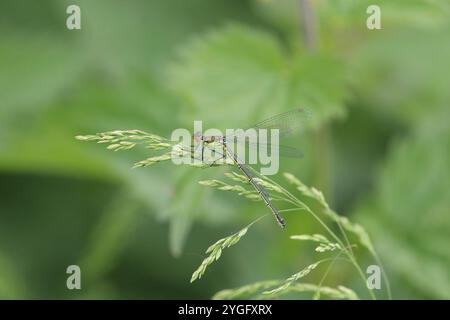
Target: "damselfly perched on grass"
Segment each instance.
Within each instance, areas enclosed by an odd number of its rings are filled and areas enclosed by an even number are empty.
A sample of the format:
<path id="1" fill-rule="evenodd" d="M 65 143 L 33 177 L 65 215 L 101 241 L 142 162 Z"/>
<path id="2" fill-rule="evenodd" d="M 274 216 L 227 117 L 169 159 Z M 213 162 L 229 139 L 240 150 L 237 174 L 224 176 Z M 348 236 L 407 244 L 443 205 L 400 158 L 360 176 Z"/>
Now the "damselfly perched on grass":
<path id="1" fill-rule="evenodd" d="M 239 157 L 232 146 L 236 143 L 245 143 L 248 137 L 248 132 L 253 130 L 255 134 L 265 130 L 277 130 L 277 137 L 285 137 L 294 133 L 300 128 L 307 115 L 303 109 L 296 109 L 272 117 L 265 120 L 248 129 L 239 131 L 239 133 L 229 136 L 206 136 L 199 132 L 194 132 L 194 140 L 201 143 L 201 160 L 204 161 L 204 145 L 208 145 L 215 142 L 219 143 L 222 147 L 223 151 L 222 153 L 215 151 L 213 152 L 218 153 L 220 159 L 231 158 L 236 166 L 244 173 L 250 183 L 263 200 L 265 204 L 273 214 L 277 222 L 281 228 L 285 228 L 286 224 L 284 219 L 276 208 L 271 200 L 268 192 L 256 179 L 245 163 L 245 159 Z M 276 145 L 275 149 L 281 152 L 283 156 L 298 157 L 302 157 L 302 152 L 296 149 L 284 146 Z M 258 141 L 257 147 L 273 151 L 273 144 Z M 255 141 L 249 145 L 255 147 Z M 214 160 L 213 164 L 218 160 Z"/>
<path id="2" fill-rule="evenodd" d="M 241 135 L 203 135 L 200 131 L 188 136 L 189 143 L 181 143 L 139 130 L 120 130 L 75 137 L 80 140 L 108 144 L 107 148 L 114 151 L 131 149 L 138 145 L 154 150 L 167 150 L 163 153 L 135 163 L 135 167 L 143 167 L 164 161 L 184 158 L 198 160 L 192 162 L 188 161 L 183 164 L 204 168 L 223 165 L 232 165 L 237 167 L 243 174 L 233 172 L 224 174 L 230 179 L 238 183 L 233 185 L 220 180 L 206 180 L 198 182 L 202 185 L 225 191 L 231 191 L 253 200 L 263 200 L 275 217 L 280 226 L 284 227 L 285 223 L 279 212 L 305 211 L 310 214 L 328 234 L 329 238 L 320 234 L 292 236 L 293 240 L 306 240 L 319 243 L 315 251 L 324 254 L 334 254 L 334 257 L 322 259 L 304 268 L 283 281 L 270 281 L 258 283 L 240 288 L 221 291 L 216 296 L 221 298 L 229 298 L 242 295 L 244 293 L 258 297 L 275 297 L 293 291 L 313 291 L 315 299 L 320 298 L 321 294 L 341 299 L 353 299 L 359 297 L 351 289 L 341 286 L 334 288 L 321 286 L 328 273 L 327 270 L 318 285 L 297 283 L 320 265 L 329 262 L 329 271 L 336 261 L 350 262 L 366 284 L 365 275 L 353 252 L 354 244 L 350 242 L 347 232 L 351 234 L 355 240 L 371 254 L 379 266 L 382 266 L 368 235 L 361 225 L 350 222 L 346 217 L 342 217 L 332 210 L 319 190 L 307 186 L 290 173 L 284 173 L 284 177 L 302 196 L 317 203 L 322 218 L 303 201 L 266 175 L 260 175 L 234 152 L 233 144 L 244 144 L 250 148 L 257 147 L 266 151 L 275 148 L 282 155 L 290 157 L 299 157 L 303 154 L 296 149 L 259 141 L 255 144 L 248 140 L 246 134 Z M 277 136 L 283 138 L 296 132 L 301 129 L 308 114 L 300 108 L 272 117 L 250 128 L 258 131 L 262 129 L 276 130 Z M 237 244 L 252 225 L 260 220 L 262 216 L 239 231 L 217 241 L 206 249 L 207 255 L 192 275 L 191 282 L 200 279 L 211 264 L 219 259 L 223 250 Z M 279 210 L 274 206 L 272 200 L 280 201 L 291 205 L 290 208 Z M 341 237 L 322 219 L 327 219 L 338 226 Z M 384 277 L 388 297 L 391 296 L 388 278 Z M 376 300 L 376 294 L 368 287 L 370 297 Z M 248 184 L 253 190 L 248 190 Z M 272 199 L 268 191 L 273 195 Z"/>
<path id="3" fill-rule="evenodd" d="M 194 162 L 183 162 L 187 164 L 191 164 L 203 167 L 208 167 L 225 164 L 234 164 L 239 168 L 273 214 L 277 222 L 282 229 L 286 226 L 285 221 L 273 203 L 267 190 L 256 180 L 254 175 L 245 162 L 245 157 L 241 157 L 235 150 L 234 145 L 243 144 L 254 150 L 265 151 L 270 151 L 273 156 L 276 150 L 277 155 L 300 158 L 303 152 L 295 148 L 279 145 L 278 140 L 297 132 L 301 129 L 309 114 L 303 109 L 295 109 L 272 117 L 244 130 L 235 130 L 231 135 L 204 135 L 200 132 L 196 132 L 191 136 L 194 146 L 169 140 L 140 130 L 114 131 L 86 136 L 77 136 L 77 139 L 109 144 L 108 149 L 117 150 L 130 149 L 139 144 L 144 144 L 148 149 L 159 150 L 171 148 L 171 151 L 159 156 L 149 158 L 134 164 L 138 167 L 150 165 L 157 162 L 183 158 L 194 159 Z M 262 134 L 270 133 L 272 139 L 275 131 L 276 141 L 269 141 Z M 205 149 L 211 149 L 213 156 L 205 157 Z"/>

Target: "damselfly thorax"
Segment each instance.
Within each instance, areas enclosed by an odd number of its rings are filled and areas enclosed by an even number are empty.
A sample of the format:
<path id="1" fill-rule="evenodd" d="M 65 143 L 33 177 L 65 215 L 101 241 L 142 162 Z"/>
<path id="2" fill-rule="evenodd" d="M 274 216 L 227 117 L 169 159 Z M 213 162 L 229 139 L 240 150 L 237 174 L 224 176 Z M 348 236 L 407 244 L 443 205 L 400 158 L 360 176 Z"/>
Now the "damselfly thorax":
<path id="1" fill-rule="evenodd" d="M 206 136 L 201 134 L 201 132 L 195 132 L 193 136 L 194 141 L 198 143 L 205 142 L 205 143 L 220 142 L 224 142 L 225 138 L 224 136 Z"/>

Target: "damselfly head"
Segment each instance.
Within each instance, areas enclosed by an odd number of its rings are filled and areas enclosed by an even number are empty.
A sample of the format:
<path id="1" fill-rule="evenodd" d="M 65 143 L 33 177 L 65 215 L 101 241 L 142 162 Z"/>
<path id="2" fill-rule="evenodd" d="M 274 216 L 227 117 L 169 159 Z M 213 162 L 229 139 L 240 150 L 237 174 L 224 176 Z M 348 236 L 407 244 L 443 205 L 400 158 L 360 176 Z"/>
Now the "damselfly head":
<path id="1" fill-rule="evenodd" d="M 196 132 L 193 134 L 193 138 L 195 142 L 201 142 L 203 140 L 203 136 L 201 132 Z"/>

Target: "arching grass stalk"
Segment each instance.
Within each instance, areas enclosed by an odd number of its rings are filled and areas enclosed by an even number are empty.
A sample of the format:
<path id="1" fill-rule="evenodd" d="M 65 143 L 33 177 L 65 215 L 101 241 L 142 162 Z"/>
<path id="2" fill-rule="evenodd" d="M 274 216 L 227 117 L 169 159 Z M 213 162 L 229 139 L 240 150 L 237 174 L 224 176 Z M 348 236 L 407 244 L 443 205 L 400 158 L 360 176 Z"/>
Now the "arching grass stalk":
<path id="1" fill-rule="evenodd" d="M 329 250 L 329 248 L 340 248 L 342 252 L 352 264 L 358 273 L 368 291 L 371 298 L 376 299 L 374 291 L 369 288 L 366 283 L 366 277 L 354 254 L 353 250 L 346 231 L 352 232 L 358 239 L 362 246 L 366 247 L 373 255 L 375 251 L 368 235 L 364 229 L 359 225 L 351 222 L 346 218 L 340 216 L 329 208 L 321 192 L 313 188 L 309 188 L 291 174 L 285 173 L 284 175 L 287 180 L 296 186 L 297 190 L 301 192 L 303 196 L 310 198 L 317 201 L 323 209 L 323 214 L 334 222 L 338 224 L 343 239 L 336 234 L 318 214 L 305 203 L 279 184 L 266 176 L 262 176 L 251 167 L 256 177 L 255 180 L 271 192 L 271 196 L 272 200 L 283 201 L 291 204 L 295 207 L 279 211 L 284 212 L 304 210 L 310 214 L 326 231 L 336 243 L 334 244 L 329 242 L 321 247 L 315 250 L 319 252 L 324 252 Z M 209 180 L 199 182 L 203 185 L 216 188 L 220 190 L 239 192 L 239 194 L 256 201 L 261 200 L 257 192 L 249 188 L 245 188 L 242 184 L 249 185 L 249 180 L 244 176 L 234 172 L 225 174 L 229 179 L 242 183 L 237 185 L 231 185 L 225 182 L 218 180 Z M 390 297 L 390 290 L 387 285 L 388 296 Z M 388 283 L 386 277 L 385 282 Z"/>
<path id="2" fill-rule="evenodd" d="M 340 230 L 344 237 L 347 245 L 344 245 L 343 241 L 332 231 L 322 219 L 309 208 L 305 203 L 301 201 L 290 192 L 286 189 L 273 180 L 265 176 L 260 175 L 257 171 L 252 168 L 255 174 L 259 175 L 259 176 L 278 187 L 289 198 L 289 202 L 294 204 L 308 212 L 328 233 L 335 240 L 342 246 L 344 252 L 350 260 L 354 266 L 360 276 L 372 299 L 376 300 L 376 296 L 371 289 L 367 287 L 366 282 L 366 277 L 355 257 L 353 251 L 350 249 L 351 245 L 344 229 L 339 218 L 335 221 L 338 225 Z"/>
<path id="3" fill-rule="evenodd" d="M 221 239 L 216 242 L 207 249 L 205 253 L 209 255 L 202 261 L 202 262 L 198 268 L 194 272 L 191 277 L 191 283 L 202 277 L 206 270 L 209 265 L 218 260 L 221 256 L 223 250 L 237 244 L 246 233 L 251 226 L 269 214 L 267 214 L 260 217 L 249 224 L 244 228 L 237 232 L 227 237 Z"/>

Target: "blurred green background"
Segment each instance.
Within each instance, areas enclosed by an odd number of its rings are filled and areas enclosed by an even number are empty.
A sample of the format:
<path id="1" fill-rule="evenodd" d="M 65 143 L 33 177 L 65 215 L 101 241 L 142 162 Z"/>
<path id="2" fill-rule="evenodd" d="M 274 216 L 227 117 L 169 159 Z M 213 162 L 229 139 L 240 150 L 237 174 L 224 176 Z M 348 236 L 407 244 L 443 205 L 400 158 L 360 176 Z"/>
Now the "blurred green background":
<path id="1" fill-rule="evenodd" d="M 305 106 L 314 114 L 302 135 L 286 142 L 305 151 L 303 160 L 282 159 L 281 171 L 291 171 L 306 183 L 322 190 L 334 209 L 366 227 L 389 273 L 394 298 L 450 299 L 450 124 L 450 6 L 447 0 L 321 0 L 311 1 L 316 24 L 314 48 L 308 48 L 301 34 L 302 22 L 299 1 L 252 0 L 88 1 L 16 1 L 0 2 L 0 298 L 192 298 L 210 298 L 216 291 L 267 279 L 283 279 L 304 267 L 313 256 L 309 247 L 290 240 L 288 235 L 315 232 L 320 228 L 299 214 L 285 214 L 289 229 L 282 233 L 271 219 L 264 219 L 236 246 L 228 250 L 200 281 L 189 284 L 190 275 L 202 260 L 204 250 L 216 240 L 234 232 L 267 211 L 263 205 L 198 185 L 197 180 L 220 177 L 228 168 L 194 169 L 165 163 L 142 169 L 130 169 L 133 163 L 148 156 L 146 150 L 112 153 L 98 145 L 76 141 L 73 136 L 117 129 L 139 129 L 166 136 L 179 127 L 191 128 L 194 120 L 203 120 L 208 127 L 244 126 L 298 106 Z M 72 264 L 81 265 L 83 290 L 66 290 L 66 267 Z M 349 266 L 330 275 L 329 282 L 358 288 L 354 273 Z M 382 30 L 366 29 L 367 6 L 375 3 L 381 7 Z M 66 26 L 68 4 L 80 5 L 82 29 L 69 31 Z M 310 275 L 312 281 L 320 279 L 320 275 Z M 374 263 L 367 258 L 363 265 Z"/>

